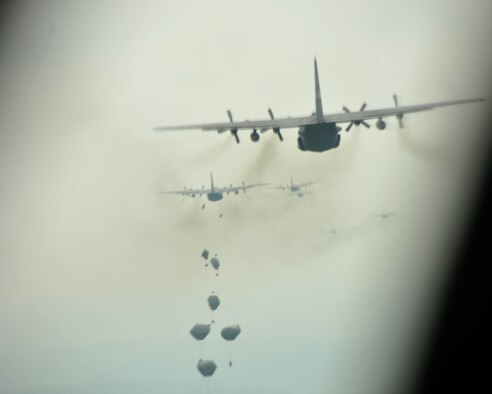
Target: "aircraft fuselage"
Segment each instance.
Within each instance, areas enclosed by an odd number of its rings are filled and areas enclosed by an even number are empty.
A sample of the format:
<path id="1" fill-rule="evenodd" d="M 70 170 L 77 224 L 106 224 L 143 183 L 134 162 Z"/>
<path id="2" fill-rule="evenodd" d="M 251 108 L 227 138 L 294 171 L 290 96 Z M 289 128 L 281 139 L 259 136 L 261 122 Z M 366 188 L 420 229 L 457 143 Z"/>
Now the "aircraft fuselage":
<path id="1" fill-rule="evenodd" d="M 215 192 L 211 192 L 213 193 L 208 193 L 207 196 L 208 200 L 214 202 L 219 201 L 223 199 L 223 194 L 221 193 Z"/>
<path id="2" fill-rule="evenodd" d="M 306 151 L 321 152 L 338 147 L 341 139 L 339 132 L 342 129 L 334 123 L 319 123 L 317 124 L 309 125 L 300 127 L 298 133 L 298 148 L 302 151 Z"/>

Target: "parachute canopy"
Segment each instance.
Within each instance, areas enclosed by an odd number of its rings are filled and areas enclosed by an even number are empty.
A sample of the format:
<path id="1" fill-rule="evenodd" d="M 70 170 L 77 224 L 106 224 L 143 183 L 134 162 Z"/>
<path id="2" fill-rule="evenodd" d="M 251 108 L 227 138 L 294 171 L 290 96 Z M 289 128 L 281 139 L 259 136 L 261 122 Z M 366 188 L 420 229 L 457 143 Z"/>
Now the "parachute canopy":
<path id="1" fill-rule="evenodd" d="M 218 257 L 212 257 L 210 261 L 214 269 L 219 269 L 220 264 L 218 259 L 216 258 Z"/>
<path id="2" fill-rule="evenodd" d="M 213 294 L 208 297 L 208 304 L 210 308 L 214 311 L 215 310 L 219 307 L 220 303 L 220 300 L 218 296 L 214 294 Z"/>
<path id="3" fill-rule="evenodd" d="M 240 334 L 241 330 L 239 325 L 229 325 L 231 326 L 227 326 L 222 329 L 221 334 L 224 339 L 228 341 L 232 341 L 236 339 L 239 334 Z"/>
<path id="4" fill-rule="evenodd" d="M 206 260 L 208 259 L 209 255 L 209 251 L 206 249 L 204 249 L 201 254 L 201 258 L 202 257 Z"/>
<path id="5" fill-rule="evenodd" d="M 190 331 L 190 333 L 195 339 L 199 340 L 203 340 L 210 332 L 210 324 L 195 324 Z"/>
<path id="6" fill-rule="evenodd" d="M 213 375 L 217 367 L 217 366 L 214 361 L 210 360 L 205 360 L 199 359 L 197 367 L 199 371 L 204 377 L 208 377 Z"/>

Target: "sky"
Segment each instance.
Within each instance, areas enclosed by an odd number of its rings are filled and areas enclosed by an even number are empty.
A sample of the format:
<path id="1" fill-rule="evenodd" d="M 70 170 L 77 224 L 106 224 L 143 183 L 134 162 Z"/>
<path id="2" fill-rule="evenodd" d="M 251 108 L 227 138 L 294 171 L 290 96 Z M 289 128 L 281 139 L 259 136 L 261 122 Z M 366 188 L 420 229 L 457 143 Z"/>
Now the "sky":
<path id="1" fill-rule="evenodd" d="M 48 0 L 4 6 L 0 51 L 0 388 L 1 394 L 88 393 L 258 393 L 262 394 L 375 393 L 405 392 L 414 378 L 474 195 L 488 138 L 482 125 L 486 107 L 481 103 L 439 109 L 403 117 L 404 130 L 390 117 L 385 131 L 355 127 L 342 134 L 341 147 L 321 154 L 296 150 L 296 129 L 283 130 L 284 143 L 269 131 L 253 144 L 245 130 L 238 145 L 229 134 L 195 131 L 156 133 L 154 126 L 225 121 L 228 108 L 237 120 L 267 118 L 270 106 L 277 117 L 307 115 L 314 110 L 313 58 L 317 57 L 325 113 L 340 112 L 344 104 L 354 111 L 365 101 L 369 108 L 393 107 L 392 94 L 397 93 L 401 105 L 475 97 L 490 98 L 491 51 L 484 39 L 490 35 L 490 2 L 485 0 L 349 1 L 103 1 L 65 2 Z M 245 183 L 320 180 L 303 199 L 263 187 L 227 197 L 219 205 L 177 196 L 158 192 L 207 185 L 212 171 L 217 186 Z M 195 323 L 208 323 L 212 316 L 205 299 L 214 291 L 222 298 L 210 335 L 200 344 L 188 332 Z M 200 358 L 212 358 L 219 367 L 212 378 L 202 378 L 195 367 Z M 243 331 L 233 344 L 220 338 L 221 327 L 239 323 Z M 204 247 L 220 258 L 219 276 L 199 257 Z M 386 221 L 374 216 L 384 212 L 397 212 Z"/>

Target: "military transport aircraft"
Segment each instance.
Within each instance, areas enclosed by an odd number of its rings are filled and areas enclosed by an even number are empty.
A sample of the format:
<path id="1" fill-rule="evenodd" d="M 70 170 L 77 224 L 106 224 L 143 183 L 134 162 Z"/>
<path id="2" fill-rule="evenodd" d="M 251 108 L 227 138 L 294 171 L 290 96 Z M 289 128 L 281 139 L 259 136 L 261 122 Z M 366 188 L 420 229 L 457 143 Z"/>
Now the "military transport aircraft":
<path id="1" fill-rule="evenodd" d="M 282 191 L 286 191 L 293 194 L 297 195 L 299 197 L 303 197 L 305 193 L 302 192 L 301 188 L 306 188 L 315 183 L 320 182 L 318 181 L 312 181 L 300 183 L 293 183 L 293 180 L 291 176 L 290 178 L 290 185 L 283 185 L 275 186 L 272 188 L 278 189 Z"/>
<path id="2" fill-rule="evenodd" d="M 225 193 L 227 195 L 231 193 L 237 194 L 242 190 L 245 194 L 247 189 L 267 185 L 270 183 L 265 183 L 253 184 L 247 185 L 243 182 L 241 186 L 232 186 L 232 184 L 228 187 L 219 188 L 214 185 L 213 173 L 210 174 L 211 185 L 210 189 L 204 189 L 203 185 L 201 189 L 187 189 L 186 186 L 183 190 L 177 191 L 164 191 L 159 193 L 166 194 L 177 194 L 194 198 L 197 196 L 200 197 L 203 195 L 206 195 L 209 201 L 214 202 L 222 200 Z M 205 207 L 203 204 L 202 209 Z"/>
<path id="3" fill-rule="evenodd" d="M 159 127 L 153 129 L 159 131 L 184 129 L 199 129 L 221 133 L 228 131 L 233 135 L 237 143 L 239 143 L 238 129 L 253 129 L 250 137 L 253 142 L 257 142 L 260 138 L 258 130 L 262 133 L 271 129 L 279 137 L 280 141 L 284 141 L 280 129 L 299 128 L 297 142 L 298 148 L 302 151 L 322 152 L 339 146 L 341 138 L 340 134 L 341 128 L 336 125 L 339 123 L 348 123 L 346 131 L 350 130 L 353 125 L 357 126 L 361 124 L 368 128 L 371 126 L 365 120 L 377 119 L 375 124 L 378 129 L 382 130 L 386 128 L 386 122 L 382 119 L 394 115 L 398 120 L 401 129 L 403 125 L 402 120 L 404 114 L 429 110 L 439 107 L 481 101 L 485 100 L 481 98 L 467 99 L 406 106 L 398 106 L 397 95 L 392 95 L 396 107 L 390 108 L 369 110 L 365 111 L 366 103 L 363 104 L 358 112 L 351 112 L 347 107 L 343 107 L 344 113 L 330 114 L 324 114 L 322 104 L 316 58 L 314 62 L 315 86 L 315 112 L 311 115 L 300 117 L 275 118 L 271 109 L 267 109 L 271 119 L 259 120 L 233 121 L 231 110 L 226 111 L 230 122 Z"/>
<path id="4" fill-rule="evenodd" d="M 396 215 L 396 212 L 383 212 L 381 213 L 380 213 L 372 215 L 374 217 L 384 220 L 389 219 L 391 217 Z"/>

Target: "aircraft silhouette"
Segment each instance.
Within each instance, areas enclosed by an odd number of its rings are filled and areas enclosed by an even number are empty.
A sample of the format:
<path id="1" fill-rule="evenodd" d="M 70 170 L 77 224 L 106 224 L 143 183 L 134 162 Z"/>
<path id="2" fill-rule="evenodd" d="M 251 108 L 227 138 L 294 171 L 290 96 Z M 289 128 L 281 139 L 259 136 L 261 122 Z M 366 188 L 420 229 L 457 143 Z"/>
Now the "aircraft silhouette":
<path id="1" fill-rule="evenodd" d="M 251 184 L 247 185 L 243 182 L 241 186 L 233 186 L 232 184 L 228 187 L 216 187 L 214 184 L 213 174 L 211 172 L 210 177 L 211 185 L 210 189 L 205 189 L 203 185 L 201 189 L 187 189 L 186 186 L 183 190 L 169 191 L 164 191 L 159 193 L 164 194 L 177 194 L 194 198 L 198 196 L 206 195 L 209 201 L 216 202 L 222 200 L 225 194 L 227 195 L 231 193 L 237 194 L 242 190 L 245 194 L 247 189 L 267 185 L 270 183 L 265 183 Z"/>
<path id="2" fill-rule="evenodd" d="M 315 183 L 320 182 L 318 181 L 313 181 L 298 183 L 294 183 L 292 177 L 290 177 L 290 184 L 286 185 L 282 185 L 274 186 L 273 188 L 288 192 L 296 195 L 299 197 L 303 197 L 305 193 L 302 192 L 302 188 L 306 188 Z"/>
<path id="3" fill-rule="evenodd" d="M 271 109 L 267 110 L 271 119 L 259 120 L 234 121 L 230 110 L 227 111 L 229 122 L 175 126 L 154 127 L 156 131 L 199 129 L 221 133 L 229 131 L 239 144 L 238 130 L 243 129 L 252 129 L 250 137 L 253 142 L 258 142 L 260 138 L 258 130 L 262 133 L 271 130 L 283 141 L 281 129 L 298 128 L 297 147 L 302 151 L 321 152 L 336 148 L 340 145 L 341 137 L 339 133 L 342 129 L 336 124 L 343 123 L 348 123 L 347 132 L 354 126 L 364 125 L 367 129 L 371 126 L 365 120 L 377 119 L 375 126 L 382 131 L 386 128 L 386 123 L 383 119 L 392 116 L 397 118 L 400 128 L 403 127 L 403 118 L 404 114 L 430 110 L 434 108 L 452 105 L 476 102 L 486 100 L 482 98 L 465 99 L 407 106 L 399 106 L 397 96 L 393 95 L 395 107 L 381 109 L 367 110 L 364 102 L 358 112 L 351 112 L 347 107 L 343 106 L 344 113 L 324 114 L 323 109 L 316 57 L 314 63 L 315 87 L 315 112 L 311 115 L 299 117 L 275 118 Z"/>

